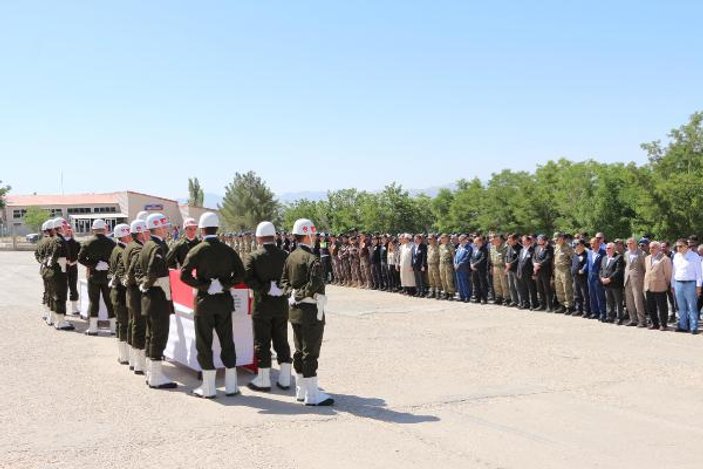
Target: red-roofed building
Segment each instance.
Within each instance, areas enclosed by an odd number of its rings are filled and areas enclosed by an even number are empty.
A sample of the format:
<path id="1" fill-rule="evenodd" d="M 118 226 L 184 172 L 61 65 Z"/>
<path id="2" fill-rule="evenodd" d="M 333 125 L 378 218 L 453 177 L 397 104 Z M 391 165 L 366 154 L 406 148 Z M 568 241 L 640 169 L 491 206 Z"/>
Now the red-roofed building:
<path id="1" fill-rule="evenodd" d="M 198 218 L 200 214 L 208 209 L 178 204 L 176 200 L 131 191 L 55 195 L 20 195 L 6 194 L 6 207 L 0 215 L 7 232 L 23 236 L 32 230 L 24 224 L 24 218 L 27 208 L 35 206 L 48 210 L 51 218 L 62 216 L 68 220 L 79 234 L 89 233 L 92 221 L 98 218 L 104 218 L 111 230 L 115 224 L 133 221 L 141 210 L 145 210 L 152 213 L 160 212 L 166 215 L 174 226 L 181 226 L 184 218 L 189 217 Z"/>

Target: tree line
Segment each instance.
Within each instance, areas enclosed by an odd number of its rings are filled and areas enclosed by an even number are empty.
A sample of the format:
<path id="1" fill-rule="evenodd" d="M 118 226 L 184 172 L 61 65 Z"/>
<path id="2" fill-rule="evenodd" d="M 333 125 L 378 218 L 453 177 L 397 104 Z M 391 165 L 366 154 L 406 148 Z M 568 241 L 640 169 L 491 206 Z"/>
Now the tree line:
<path id="1" fill-rule="evenodd" d="M 649 159 L 643 166 L 632 163 L 602 163 L 592 160 L 576 162 L 564 158 L 538 166 L 533 172 L 505 170 L 493 174 L 487 182 L 476 178 L 458 180 L 454 189 L 441 189 L 433 198 L 423 194 L 413 196 L 395 182 L 376 193 L 346 189 L 328 192 L 325 201 L 300 200 L 282 207 L 281 216 L 284 226 L 291 226 L 295 218 L 306 217 L 313 219 L 321 230 L 344 232 L 351 229 L 386 233 L 435 231 L 446 232 L 486 231 L 549 233 L 558 230 L 570 232 L 589 232 L 604 231 L 609 238 L 645 235 L 666 239 L 692 234 L 703 234 L 703 113 L 697 112 L 691 116 L 689 122 L 671 131 L 666 145 L 658 141 L 641 144 Z"/>

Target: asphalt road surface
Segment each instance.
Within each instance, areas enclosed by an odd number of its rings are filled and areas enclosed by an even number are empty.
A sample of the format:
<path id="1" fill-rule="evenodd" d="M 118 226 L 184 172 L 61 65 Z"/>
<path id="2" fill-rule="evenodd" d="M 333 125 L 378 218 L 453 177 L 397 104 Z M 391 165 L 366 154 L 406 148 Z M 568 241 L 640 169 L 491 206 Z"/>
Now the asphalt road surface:
<path id="1" fill-rule="evenodd" d="M 0 252 L 0 335 L 2 374 L 0 381 L 0 467 L 116 468 L 179 467 L 328 468 L 703 468 L 703 336 L 620 327 L 572 317 L 403 297 L 396 294 L 329 287 L 329 312 L 319 371 L 320 385 L 337 400 L 333 408 L 309 408 L 295 402 L 291 392 L 256 393 L 243 386 L 252 376 L 240 371 L 241 396 L 201 400 L 188 395 L 198 383 L 195 373 L 168 363 L 166 373 L 180 384 L 176 390 L 153 390 L 118 362 L 115 338 L 83 336 L 85 321 L 73 319 L 77 332 L 59 332 L 41 322 L 41 284 L 31 252 Z M 218 386 L 223 386 L 223 376 L 218 374 Z"/>

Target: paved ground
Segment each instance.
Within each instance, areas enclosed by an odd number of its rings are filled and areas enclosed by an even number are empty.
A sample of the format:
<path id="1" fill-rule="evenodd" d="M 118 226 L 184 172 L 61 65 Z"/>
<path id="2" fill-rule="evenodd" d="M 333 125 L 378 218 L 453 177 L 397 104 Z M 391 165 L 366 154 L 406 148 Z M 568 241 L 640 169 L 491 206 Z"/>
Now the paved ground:
<path id="1" fill-rule="evenodd" d="M 187 392 L 198 384 L 194 373 L 168 365 L 167 372 L 182 385 L 175 391 L 149 391 L 143 380 L 116 363 L 115 339 L 55 331 L 40 322 L 40 283 L 31 252 L 0 252 L 0 342 L 4 354 L 0 389 L 0 467 L 125 468 L 136 467 L 430 468 L 703 468 L 703 374 L 703 337 L 605 325 L 584 319 L 401 297 L 386 293 L 330 288 L 328 327 L 322 353 L 320 383 L 338 400 L 335 408 L 319 409 L 302 407 L 285 393 L 259 394 L 243 388 L 243 396 L 206 401 L 190 397 Z M 85 328 L 83 321 L 75 320 L 80 331 Z M 242 383 L 250 378 L 240 373 Z"/>

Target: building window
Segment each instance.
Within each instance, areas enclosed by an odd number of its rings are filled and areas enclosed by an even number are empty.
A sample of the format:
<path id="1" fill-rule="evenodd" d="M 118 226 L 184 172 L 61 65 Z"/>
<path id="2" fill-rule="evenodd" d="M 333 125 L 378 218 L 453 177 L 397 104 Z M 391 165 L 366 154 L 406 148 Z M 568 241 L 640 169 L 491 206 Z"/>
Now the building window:
<path id="1" fill-rule="evenodd" d="M 95 207 L 93 211 L 95 213 L 116 213 L 117 211 L 116 207 L 112 206 L 110 207 Z"/>
<path id="2" fill-rule="evenodd" d="M 61 209 L 51 209 L 51 215 L 50 215 L 52 218 L 55 217 L 63 216 L 63 210 Z"/>
<path id="3" fill-rule="evenodd" d="M 91 209 L 88 207 L 75 207 L 71 208 L 68 208 L 67 211 L 68 214 L 86 214 L 91 213 Z"/>
<path id="4" fill-rule="evenodd" d="M 26 209 L 17 209 L 13 210 L 13 219 L 23 219 L 26 213 Z"/>

